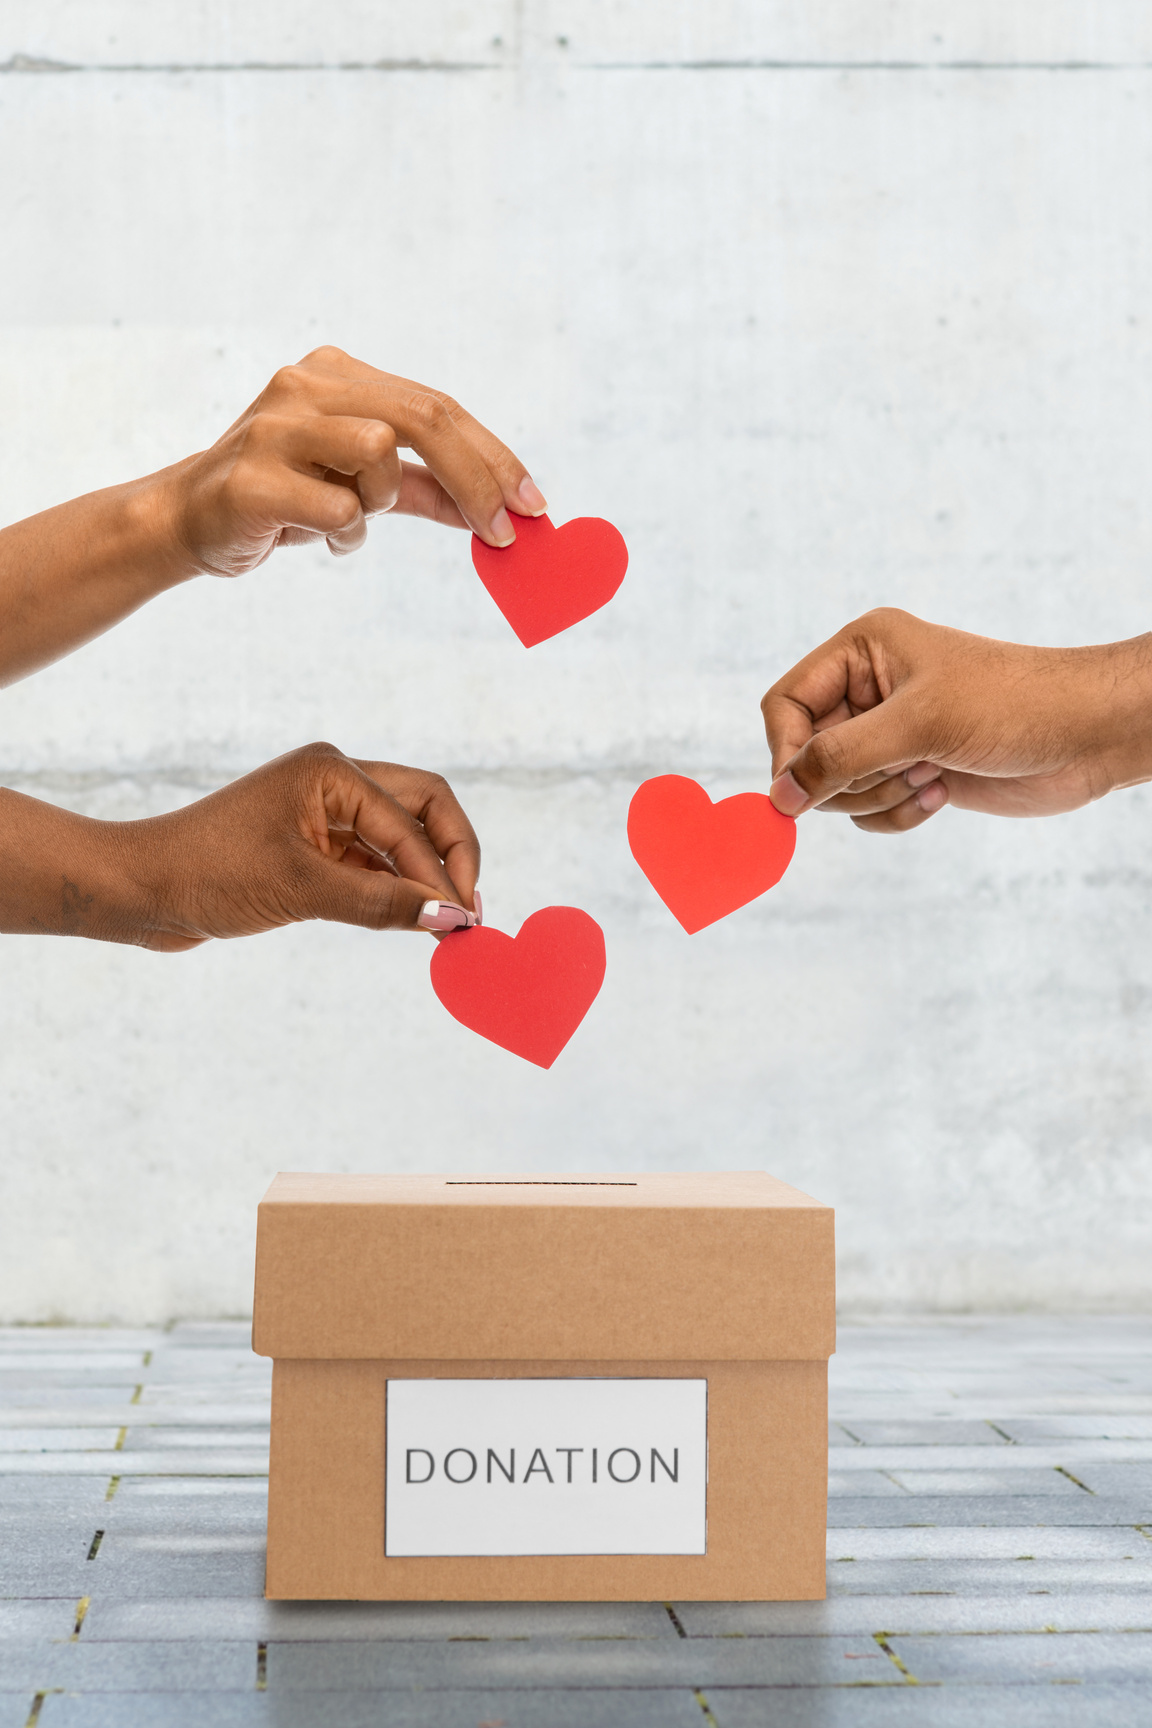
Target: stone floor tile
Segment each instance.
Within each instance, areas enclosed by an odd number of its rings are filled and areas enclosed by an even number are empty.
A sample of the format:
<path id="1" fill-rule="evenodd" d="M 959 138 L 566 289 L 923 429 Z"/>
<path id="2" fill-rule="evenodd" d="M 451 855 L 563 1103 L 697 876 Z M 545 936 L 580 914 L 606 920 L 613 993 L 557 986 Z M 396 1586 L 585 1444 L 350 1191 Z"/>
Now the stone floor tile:
<path id="1" fill-rule="evenodd" d="M 239 1344 L 211 1348 L 189 1349 L 162 1347 L 155 1349 L 150 1367 L 150 1375 L 154 1382 L 182 1382 L 207 1379 L 220 1382 L 261 1381 L 270 1384 L 272 1369 L 271 1361 L 253 1355 L 248 1344 Z"/>
<path id="2" fill-rule="evenodd" d="M 96 1596 L 89 1609 L 84 1628 L 84 1638 L 106 1640 L 205 1638 L 308 1643 L 380 1640 L 396 1642 L 408 1640 L 518 1639 L 549 1636 L 593 1640 L 636 1639 L 676 1641 L 674 1627 L 661 1603 L 279 1603 L 256 1599 L 109 1600 Z"/>
<path id="3" fill-rule="evenodd" d="M 81 1390 L 64 1385 L 54 1387 L 40 1384 L 33 1376 L 29 1384 L 20 1386 L 6 1385 L 0 1388 L 0 1423 L 21 1422 L 24 1412 L 37 1412 L 37 1419 L 47 1419 L 49 1413 L 68 1413 L 76 1423 L 115 1420 L 108 1412 L 108 1406 L 131 1408 L 130 1401 L 135 1389 L 135 1384 L 85 1385 Z"/>
<path id="4" fill-rule="evenodd" d="M 73 1427 L 57 1426 L 35 1428 L 11 1425 L 0 1427 L 0 1452 L 98 1451 L 109 1452 L 117 1445 L 121 1426 L 110 1424 L 106 1426 Z"/>
<path id="5" fill-rule="evenodd" d="M 43 1598 L 21 1600 L 0 1600 L 0 1644 L 9 1640 L 50 1639 L 68 1638 L 72 1633 L 77 1614 L 77 1598 Z"/>
<path id="6" fill-rule="evenodd" d="M 206 1427 L 201 1425 L 136 1423 L 128 1425 L 124 1446 L 125 1450 L 159 1449 L 178 1450 L 202 1448 L 227 1449 L 238 1447 L 251 1448 L 266 1455 L 269 1447 L 270 1433 L 267 1423 L 260 1427 L 249 1414 L 248 1418 L 229 1427 Z M 4 1437 L 0 1434 L 0 1444 L 4 1444 Z"/>
<path id="7" fill-rule="evenodd" d="M 22 1687 L 28 1693 L 59 1687 L 69 1691 L 168 1691 L 236 1691 L 256 1686 L 257 1654 L 255 1643 L 203 1641 L 93 1643 L 82 1636 L 79 1641 L 11 1641 L 0 1644 L 0 1690 L 12 1691 Z"/>
<path id="8" fill-rule="evenodd" d="M 249 1537 L 241 1544 L 202 1537 L 194 1541 L 153 1537 L 150 1543 L 121 1541 L 117 1531 L 111 1531 L 104 1539 L 92 1567 L 89 1588 L 102 1599 L 128 1599 L 263 1597 L 265 1582 L 265 1541 Z"/>
<path id="9" fill-rule="evenodd" d="M 1032 1681 L 1051 1684 L 1139 1682 L 1148 1688 L 1149 1716 L 1152 1720 L 1152 1634 L 1096 1634 L 1056 1636 L 1034 1635 L 931 1637 L 896 1636 L 887 1641 L 910 1673 L 921 1684 L 953 1681 L 1008 1684 Z"/>
<path id="10" fill-rule="evenodd" d="M 1079 1492 L 1074 1494 L 968 1497 L 961 1495 L 904 1495 L 898 1499 L 848 1495 L 829 1500 L 828 1528 L 919 1526 L 1020 1527 L 1032 1524 L 1050 1527 L 1065 1526 L 1136 1527 L 1148 1509 L 1143 1501 Z"/>
<path id="11" fill-rule="evenodd" d="M 952 1495 L 970 1497 L 1075 1496 L 1084 1494 L 1085 1490 L 1055 1467 L 1042 1468 L 988 1469 L 950 1468 L 934 1469 L 930 1467 L 892 1469 L 892 1479 L 910 1494 L 921 1496 Z"/>
<path id="12" fill-rule="evenodd" d="M 1100 1528 L 1080 1526 L 1018 1527 L 901 1527 L 881 1529 L 829 1530 L 826 1551 L 830 1562 L 849 1557 L 859 1561 L 870 1559 L 1015 1560 L 1026 1554 L 1037 1560 L 1136 1560 L 1144 1563 L 1152 1553 L 1152 1542 L 1135 1528 Z"/>
<path id="13" fill-rule="evenodd" d="M 985 1688 L 980 1686 L 831 1689 L 818 1693 L 733 1689 L 709 1691 L 705 1697 L 717 1728 L 1148 1728 L 1147 1689 L 1141 1686 L 1066 1686 L 1037 1684 L 1026 1686 Z"/>
<path id="14" fill-rule="evenodd" d="M 26 1692 L 12 1693 L 0 1692 L 0 1728 L 26 1728 L 27 1721 L 32 1701 Z"/>
<path id="15" fill-rule="evenodd" d="M 117 1505 L 152 1505 L 163 1508 L 162 1516 L 167 1518 L 174 1502 L 181 1502 L 188 1506 L 205 1501 L 221 1504 L 231 1500 L 254 1506 L 267 1501 L 268 1484 L 266 1479 L 238 1477 L 206 1478 L 185 1476 L 172 1478 L 138 1478 L 124 1481 L 117 1495 Z"/>
<path id="16" fill-rule="evenodd" d="M 1002 1447 L 1009 1443 L 990 1423 L 966 1418 L 925 1420 L 869 1419 L 850 1421 L 842 1417 L 838 1424 L 866 1447 L 956 1447 L 989 1446 Z"/>
<path id="17" fill-rule="evenodd" d="M 211 1699 L 211 1728 L 318 1728 L 321 1722 L 337 1728 L 707 1728 L 700 1701 L 687 1689 L 650 1691 L 627 1690 L 486 1692 L 481 1695 L 445 1692 L 399 1693 L 344 1693 L 338 1699 L 338 1714 L 318 1716 L 316 1695 L 308 1693 L 215 1693 Z M 207 1728 L 203 1696 L 140 1694 L 53 1696 L 45 1700 L 38 1728 Z M 12 1728 L 25 1728 L 23 1717 Z M 0 1728 L 10 1728 L 1 1716 Z M 762 1716 L 756 1728 L 765 1728 Z"/>
<path id="18" fill-rule="evenodd" d="M 980 1596 L 835 1596 L 821 1603 L 675 1603 L 674 1608 L 689 1637 L 773 1637 L 781 1635 L 849 1635 L 880 1632 L 945 1633 L 1080 1631 L 1152 1631 L 1152 1592 L 1118 1592 L 1035 1597 L 1026 1593 Z"/>
<path id="19" fill-rule="evenodd" d="M 864 1559 L 828 1564 L 828 1595 L 921 1595 L 926 1593 L 962 1596 L 1012 1595 L 1046 1593 L 1055 1596 L 1094 1594 L 1099 1591 L 1146 1591 L 1152 1605 L 1152 1554 L 1145 1558 L 1100 1560 L 940 1559 Z"/>
<path id="20" fill-rule="evenodd" d="M 317 1728 L 315 1715 L 310 1723 L 303 1716 L 280 1717 L 265 1693 L 252 1692 L 242 1693 L 214 1692 L 209 1702 L 203 1693 L 90 1693 L 49 1695 L 44 1701 L 36 1728 Z"/>
<path id="21" fill-rule="evenodd" d="M 181 1448 L 179 1458 L 174 1458 L 170 1448 L 131 1451 L 24 1453 L 4 1451 L 0 1435 L 0 1473 L 10 1475 L 75 1474 L 122 1475 L 168 1473 L 211 1475 L 268 1475 L 268 1447 L 204 1448 Z"/>
<path id="22" fill-rule="evenodd" d="M 266 1536 L 262 1522 L 258 1528 L 240 1529 L 216 1526 L 208 1528 L 198 1523 L 195 1528 L 181 1530 L 168 1527 L 161 1531 L 115 1531 L 106 1537 L 100 1551 L 101 1560 L 115 1557 L 125 1568 L 141 1560 L 225 1554 L 265 1554 Z"/>
<path id="23" fill-rule="evenodd" d="M 1007 1416 L 997 1423 L 1017 1444 L 1036 1444 L 1062 1439 L 1152 1440 L 1152 1414 L 1120 1414 L 1101 1411 L 1093 1414 L 1016 1417 Z"/>
<path id="24" fill-rule="evenodd" d="M 89 1579 L 80 1567 L 49 1563 L 21 1566 L 9 1564 L 0 1559 L 0 1598 L 33 1599 L 44 1596 L 70 1599 L 74 1601 L 87 1592 Z"/>
<path id="25" fill-rule="evenodd" d="M 1015 1446 L 1001 1440 L 992 1456 L 974 1453 L 970 1445 L 933 1444 L 869 1445 L 847 1450 L 837 1462 L 841 1469 L 875 1469 L 896 1473 L 923 1467 L 926 1462 L 939 1471 L 989 1469 L 1002 1472 L 1065 1468 L 1076 1474 L 1092 1466 L 1141 1466 L 1152 1476 L 1152 1441 L 1141 1439 L 1078 1438 Z"/>
<path id="26" fill-rule="evenodd" d="M 264 1545 L 267 1519 L 266 1500 L 262 1497 L 252 1499 L 231 1495 L 219 1499 L 174 1497 L 160 1502 L 122 1501 L 123 1487 L 104 1520 L 105 1527 L 125 1539 L 139 1540 L 143 1552 L 149 1541 L 159 1542 L 201 1538 L 209 1545 L 214 1538 L 232 1538 Z"/>
<path id="27" fill-rule="evenodd" d="M 832 1466 L 829 1471 L 828 1484 L 828 1496 L 837 1498 L 850 1497 L 855 1499 L 868 1498 L 896 1498 L 906 1501 L 910 1492 L 890 1477 L 878 1471 L 853 1470 L 849 1472 L 840 1470 L 838 1466 L 840 1454 L 832 1455 Z"/>
<path id="28" fill-rule="evenodd" d="M 89 1516 L 93 1508 L 104 1503 L 107 1489 L 108 1477 L 0 1476 L 0 1526 L 7 1529 L 14 1522 L 41 1519 L 61 1522 Z"/>
<path id="29" fill-rule="evenodd" d="M 1085 1487 L 1097 1495 L 1128 1498 L 1143 1503 L 1146 1519 L 1152 1519 L 1152 1462 L 1112 1462 L 1075 1459 L 1067 1466 Z"/>
<path id="30" fill-rule="evenodd" d="M 178 1321 L 164 1332 L 164 1341 L 170 1347 L 210 1347 L 229 1346 L 246 1348 L 250 1346 L 252 1333 L 252 1322 L 248 1319 L 200 1321 Z"/>
<path id="31" fill-rule="evenodd" d="M 370 1642 L 269 1644 L 267 1666 L 268 1691 L 306 1691 L 330 1695 L 354 1690 L 383 1691 L 408 1689 L 484 1691 L 519 1688 L 683 1687 L 691 1689 L 743 1684 L 813 1687 L 859 1681 L 864 1668 L 873 1682 L 906 1683 L 889 1658 L 867 1637 L 813 1637 L 677 1639 L 668 1644 L 653 1640 L 610 1641 L 563 1638 L 417 1644 Z"/>
<path id="32" fill-rule="evenodd" d="M 137 1404 L 129 1407 L 124 1414 L 124 1424 L 130 1427 L 222 1427 L 234 1432 L 235 1428 L 262 1429 L 266 1440 L 268 1432 L 269 1408 L 266 1389 L 248 1398 L 217 1401 L 210 1397 L 200 1398 L 182 1392 L 178 1395 L 151 1395 L 152 1389 L 147 1384 Z"/>

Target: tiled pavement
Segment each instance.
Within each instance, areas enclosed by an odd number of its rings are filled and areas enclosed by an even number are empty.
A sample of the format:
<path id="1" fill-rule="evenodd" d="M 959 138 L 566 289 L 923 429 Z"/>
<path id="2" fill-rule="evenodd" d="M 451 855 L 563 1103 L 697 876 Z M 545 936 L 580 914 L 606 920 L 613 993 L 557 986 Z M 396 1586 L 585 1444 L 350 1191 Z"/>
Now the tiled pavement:
<path id="1" fill-rule="evenodd" d="M 969 1319 L 842 1326 L 834 1369 L 827 1604 L 511 1605 L 265 1604 L 262 1589 L 269 1364 L 250 1355 L 243 1325 L 182 1326 L 160 1331 L 0 1330 L 0 1728 L 248 1728 L 738 1728 L 1080 1728 L 1152 1726 L 1152 1317 L 1093 1319 Z"/>

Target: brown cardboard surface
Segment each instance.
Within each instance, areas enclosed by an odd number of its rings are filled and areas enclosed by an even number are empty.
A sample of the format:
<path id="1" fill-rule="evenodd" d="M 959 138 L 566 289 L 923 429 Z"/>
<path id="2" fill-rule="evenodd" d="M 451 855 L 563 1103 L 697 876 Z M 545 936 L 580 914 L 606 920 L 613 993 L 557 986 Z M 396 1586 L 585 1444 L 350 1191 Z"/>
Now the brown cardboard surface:
<path id="1" fill-rule="evenodd" d="M 278 1360 L 274 1366 L 267 1593 L 272 1599 L 511 1600 L 816 1600 L 824 1597 L 825 1560 L 827 1404 L 826 1361 L 514 1361 L 467 1359 L 450 1361 Z M 384 1555 L 385 1383 L 388 1378 L 550 1376 L 707 1377 L 709 1388 L 708 1554 L 701 1556 L 543 1556 L 389 1559 Z"/>
<path id="2" fill-rule="evenodd" d="M 503 1371 L 515 1362 L 814 1362 L 827 1359 L 835 1340 L 833 1210 L 761 1172 L 531 1177 L 279 1175 L 259 1208 L 253 1347 L 260 1354 L 286 1359 L 500 1361 Z"/>

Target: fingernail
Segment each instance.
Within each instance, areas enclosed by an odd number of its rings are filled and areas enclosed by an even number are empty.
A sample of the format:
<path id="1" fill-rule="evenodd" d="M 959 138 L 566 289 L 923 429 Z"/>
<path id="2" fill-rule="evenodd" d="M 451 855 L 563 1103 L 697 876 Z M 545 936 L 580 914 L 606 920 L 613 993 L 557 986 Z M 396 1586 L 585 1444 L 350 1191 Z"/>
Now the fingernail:
<path id="1" fill-rule="evenodd" d="M 515 533 L 510 517 L 502 505 L 493 518 L 490 525 L 490 532 L 500 547 L 514 543 Z"/>
<path id="2" fill-rule="evenodd" d="M 475 889 L 473 897 L 474 901 L 475 915 L 477 925 L 483 924 L 483 910 L 482 899 L 479 890 Z"/>
<path id="3" fill-rule="evenodd" d="M 913 788 L 923 787 L 939 777 L 940 770 L 936 765 L 926 761 L 922 761 L 911 766 L 905 773 L 904 777 L 908 785 Z"/>
<path id="4" fill-rule="evenodd" d="M 947 801 L 947 790 L 937 779 L 926 786 L 918 794 L 915 801 L 925 813 L 933 813 L 942 807 Z"/>
<path id="5" fill-rule="evenodd" d="M 517 496 L 529 515 L 535 516 L 543 513 L 547 508 L 546 500 L 533 481 L 530 476 L 526 475 L 520 484 Z"/>
<path id="6" fill-rule="evenodd" d="M 453 903 L 432 900 L 425 903 L 417 922 L 419 927 L 426 930 L 442 932 L 471 927 L 477 923 L 476 915 Z"/>
<path id="7" fill-rule="evenodd" d="M 793 816 L 799 813 L 808 802 L 808 795 L 794 778 L 790 772 L 786 771 L 771 785 L 769 795 L 776 808 L 785 815 Z"/>

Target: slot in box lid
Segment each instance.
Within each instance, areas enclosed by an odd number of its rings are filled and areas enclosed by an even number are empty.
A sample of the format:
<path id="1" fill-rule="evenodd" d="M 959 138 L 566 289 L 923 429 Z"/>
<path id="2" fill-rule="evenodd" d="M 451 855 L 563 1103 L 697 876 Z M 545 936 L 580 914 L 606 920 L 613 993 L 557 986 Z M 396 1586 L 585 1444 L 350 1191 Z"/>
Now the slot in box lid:
<path id="1" fill-rule="evenodd" d="M 277 1175 L 259 1207 L 253 1347 L 261 1355 L 296 1359 L 641 1361 L 826 1359 L 835 1347 L 833 1210 L 761 1171 L 731 1173 L 537 1176 Z"/>

